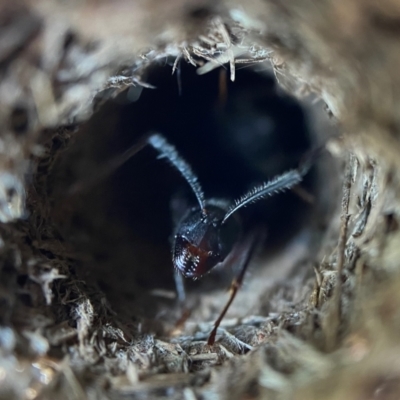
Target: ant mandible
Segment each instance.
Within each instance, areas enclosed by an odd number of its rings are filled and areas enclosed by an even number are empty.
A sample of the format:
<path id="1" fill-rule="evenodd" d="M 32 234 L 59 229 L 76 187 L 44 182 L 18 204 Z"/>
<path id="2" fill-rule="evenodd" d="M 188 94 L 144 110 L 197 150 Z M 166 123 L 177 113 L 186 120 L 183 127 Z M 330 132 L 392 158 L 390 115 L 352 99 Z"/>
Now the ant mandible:
<path id="1" fill-rule="evenodd" d="M 159 153 L 159 158 L 166 158 L 180 173 L 191 188 L 197 200 L 198 205 L 187 210 L 177 223 L 174 229 L 172 248 L 172 256 L 179 300 L 184 301 L 184 289 L 182 277 L 196 279 L 200 278 L 216 267 L 222 265 L 231 265 L 238 261 L 238 273 L 231 285 L 229 298 L 214 325 L 208 339 L 208 344 L 213 345 L 215 341 L 217 330 L 243 281 L 244 275 L 262 234 L 259 230 L 255 229 L 249 232 L 244 232 L 242 219 L 238 211 L 244 207 L 267 197 L 291 188 L 299 184 L 310 169 L 315 154 L 307 157 L 300 164 L 299 168 L 288 171 L 263 184 L 256 186 L 231 203 L 223 199 L 206 198 L 196 175 L 190 166 L 179 154 L 175 147 L 168 142 L 164 136 L 158 133 L 151 133 L 146 135 L 135 145 L 126 151 L 118 161 L 119 166 L 149 144 Z"/>

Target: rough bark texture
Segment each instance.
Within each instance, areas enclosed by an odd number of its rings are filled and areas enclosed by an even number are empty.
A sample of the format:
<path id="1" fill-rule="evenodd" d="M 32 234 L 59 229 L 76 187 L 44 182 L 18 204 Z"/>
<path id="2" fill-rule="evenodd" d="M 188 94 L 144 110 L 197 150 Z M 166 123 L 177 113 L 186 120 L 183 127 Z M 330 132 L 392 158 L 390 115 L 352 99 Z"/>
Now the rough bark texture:
<path id="1" fill-rule="evenodd" d="M 157 1 L 108 1 L 66 2 L 17 0 L 0 4 L 0 376 L 0 398 L 55 399 L 97 398 L 268 399 L 397 399 L 400 395 L 399 333 L 400 323 L 399 232 L 400 100 L 400 3 L 393 0 L 294 1 Z M 343 168 L 327 170 L 320 183 L 340 180 L 342 195 L 331 198 L 333 213 L 318 246 L 310 247 L 312 254 L 302 254 L 301 268 L 270 278 L 271 270 L 255 273 L 242 294 L 245 305 L 251 290 L 263 295 L 255 308 L 237 306 L 214 347 L 206 346 L 206 338 L 217 312 L 212 299 L 221 292 L 194 296 L 198 303 L 191 318 L 182 326 L 174 326 L 180 310 L 168 305 L 170 324 L 139 312 L 136 321 L 131 315 L 136 304 L 109 306 L 113 294 L 101 289 L 81 269 L 91 254 L 74 252 L 63 231 L 76 205 L 72 200 L 61 205 L 52 181 L 55 164 L 66 165 L 73 173 L 100 166 L 91 159 L 92 141 L 81 146 L 76 136 L 88 128 L 95 107 L 132 85 L 147 85 L 143 77 L 147 67 L 169 55 L 194 64 L 204 57 L 203 71 L 212 65 L 211 60 L 234 65 L 235 59 L 271 60 L 278 82 L 299 97 L 311 92 L 326 103 L 327 112 L 340 130 L 342 139 L 329 143 L 329 150 Z M 63 160 L 63 154 L 74 145 L 76 154 Z M 239 45 L 246 55 L 237 56 Z"/>

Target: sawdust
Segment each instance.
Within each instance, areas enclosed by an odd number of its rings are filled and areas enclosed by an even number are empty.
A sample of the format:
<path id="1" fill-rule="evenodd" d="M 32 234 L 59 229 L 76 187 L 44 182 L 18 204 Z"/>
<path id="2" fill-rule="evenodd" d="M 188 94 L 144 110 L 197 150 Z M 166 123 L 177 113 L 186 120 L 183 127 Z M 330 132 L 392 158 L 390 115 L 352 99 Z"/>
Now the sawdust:
<path id="1" fill-rule="evenodd" d="M 83 2 L 70 5 L 41 0 L 0 4 L 0 267 L 0 353 L 0 394 L 2 398 L 170 398 L 391 399 L 399 399 L 399 265 L 398 256 L 399 224 L 399 72 L 398 31 L 400 8 L 394 0 L 372 1 L 298 2 L 223 1 L 215 2 L 184 1 L 162 2 Z M 329 194 L 329 221 L 313 246 L 273 280 L 265 268 L 257 270 L 243 289 L 237 310 L 224 321 L 213 348 L 205 344 L 217 312 L 214 301 L 225 296 L 221 289 L 193 297 L 199 303 L 190 319 L 176 328 L 180 310 L 167 296 L 162 301 L 167 317 L 157 314 L 159 308 L 145 307 L 153 296 L 143 297 L 145 306 L 135 302 L 144 288 L 130 287 L 133 297 L 130 303 L 118 303 L 118 293 L 101 288 L 84 265 L 97 262 L 89 248 L 78 253 L 63 229 L 79 205 L 79 198 L 61 202 L 55 188 L 68 188 L 82 169 L 96 170 L 103 155 L 94 156 L 96 140 L 81 146 L 79 140 L 95 110 L 105 113 L 106 102 L 131 86 L 146 86 L 146 69 L 168 57 L 191 64 L 205 74 L 221 63 L 229 65 L 230 79 L 236 79 L 237 64 L 270 61 L 279 84 L 300 98 L 312 93 L 324 102 L 328 113 L 341 132 L 341 140 L 329 143 L 329 151 L 336 159 L 340 168 L 327 167 L 317 183 L 344 182 L 342 199 Z M 125 248 L 117 246 L 120 228 L 111 224 L 105 235 L 118 260 Z M 265 291 L 258 308 L 244 299 L 251 298 L 251 284 L 265 280 Z M 152 253 L 137 240 L 138 256 L 134 270 L 140 270 L 142 254 Z M 101 221 L 101 201 L 92 210 L 100 219 L 91 220 L 93 232 Z M 58 178 L 60 164 L 65 174 Z M 275 265 L 289 265 L 277 259 Z"/>

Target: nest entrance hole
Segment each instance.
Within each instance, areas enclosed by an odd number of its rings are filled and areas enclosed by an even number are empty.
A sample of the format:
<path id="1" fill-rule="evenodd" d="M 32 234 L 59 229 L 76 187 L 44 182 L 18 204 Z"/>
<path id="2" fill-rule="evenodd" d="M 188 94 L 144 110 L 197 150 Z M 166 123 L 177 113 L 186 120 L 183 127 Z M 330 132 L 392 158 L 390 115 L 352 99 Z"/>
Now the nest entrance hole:
<path id="1" fill-rule="evenodd" d="M 163 160 L 158 160 L 154 149 L 146 148 L 106 178 L 87 188 L 84 184 L 106 167 L 107 161 L 117 157 L 149 131 L 161 132 L 177 149 L 193 168 L 207 196 L 235 199 L 254 185 L 297 166 L 304 154 L 324 138 L 318 132 L 309 108 L 279 88 L 271 71 L 266 66 L 237 70 L 236 82 L 229 82 L 229 72 L 223 67 L 204 75 L 198 75 L 192 66 L 181 63 L 173 76 L 172 65 L 156 65 L 148 69 L 146 79 L 154 88 L 132 87 L 114 99 L 103 104 L 89 122 L 80 128 L 76 141 L 63 156 L 55 171 L 55 193 L 62 194 L 54 204 L 69 204 L 69 214 L 66 218 L 64 208 L 56 206 L 54 214 L 62 232 L 75 250 L 82 255 L 80 274 L 87 280 L 95 281 L 103 291 L 114 310 L 129 319 L 145 318 L 164 322 L 148 329 L 164 333 L 164 325 L 179 319 L 180 310 L 176 303 L 170 240 L 172 230 L 171 201 L 177 194 L 193 204 L 193 197 L 179 173 Z M 252 266 L 241 296 L 252 296 L 252 282 L 266 279 L 265 287 L 272 287 L 274 280 L 282 281 L 287 274 L 299 275 L 299 262 L 307 256 L 308 243 L 321 226 L 321 210 L 332 209 L 332 204 L 324 204 L 332 187 L 323 189 L 325 199 L 321 201 L 320 172 L 317 166 L 305 179 L 301 189 L 315 199 L 309 204 L 298 192 L 280 194 L 255 205 L 268 226 L 267 237 L 258 261 Z M 214 317 L 225 300 L 225 293 L 234 272 L 216 271 L 198 282 L 187 282 L 188 306 L 200 305 L 193 315 L 200 320 Z M 258 299 L 265 290 L 259 284 L 254 298 L 243 308 L 239 299 L 233 314 L 247 313 L 250 304 L 261 312 L 275 311 L 269 300 L 262 303 Z M 82 191 L 70 199 L 65 197 L 65 189 L 81 181 Z M 309 275 L 312 271 L 301 271 L 300 276 Z"/>

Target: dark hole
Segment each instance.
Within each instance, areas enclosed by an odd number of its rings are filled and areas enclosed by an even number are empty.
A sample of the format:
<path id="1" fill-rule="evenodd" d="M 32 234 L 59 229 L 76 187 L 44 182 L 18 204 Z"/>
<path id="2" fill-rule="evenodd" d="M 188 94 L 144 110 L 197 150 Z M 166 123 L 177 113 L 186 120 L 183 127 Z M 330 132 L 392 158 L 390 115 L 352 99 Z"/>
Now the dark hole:
<path id="1" fill-rule="evenodd" d="M 237 198 L 254 186 L 297 166 L 304 155 L 313 145 L 313 136 L 310 130 L 306 113 L 295 99 L 279 90 L 272 75 L 267 72 L 255 72 L 251 67 L 236 71 L 236 82 L 229 82 L 229 70 L 219 68 L 203 76 L 198 75 L 192 66 L 181 63 L 179 74 L 172 75 L 172 62 L 165 66 L 152 66 L 144 80 L 157 88 L 143 90 L 138 100 L 129 103 L 129 90 L 121 94 L 116 101 L 104 105 L 77 137 L 81 139 L 79 149 L 66 155 L 67 165 L 65 173 L 82 182 L 96 176 L 107 162 L 133 145 L 142 135 L 151 131 L 162 133 L 191 166 L 197 175 L 207 197 L 216 197 L 232 200 Z M 93 261 L 88 261 L 94 279 L 98 279 L 114 309 L 127 312 L 133 317 L 138 310 L 150 317 L 151 289 L 164 289 L 175 292 L 170 240 L 173 230 L 171 211 L 171 198 L 179 193 L 189 205 L 195 204 L 195 199 L 188 186 L 179 173 L 164 160 L 157 159 L 157 153 L 151 148 L 145 148 L 102 182 L 92 187 L 79 198 L 76 214 L 65 219 L 62 229 L 64 234 L 79 251 L 89 253 Z M 263 247 L 266 252 L 276 252 L 298 233 L 311 214 L 312 206 L 295 193 L 289 191 L 255 203 L 242 211 L 247 224 L 260 224 L 266 227 L 266 240 Z M 216 286 L 226 285 L 233 275 L 217 272 L 198 282 L 187 282 L 189 287 L 211 290 Z M 313 195 L 315 183 L 312 170 L 305 179 L 302 188 Z M 129 303 L 129 299 L 138 299 L 143 293 L 143 305 Z M 67 195 L 55 204 L 72 204 Z M 87 168 L 88 153 L 94 163 Z M 65 217 L 61 207 L 58 211 L 60 219 Z M 164 304 L 171 303 L 167 298 L 159 301 Z"/>
<path id="2" fill-rule="evenodd" d="M 220 97 L 220 79 L 227 71 L 220 69 L 199 77 L 191 66 L 183 66 L 181 72 L 182 90 L 179 94 L 177 76 L 171 76 L 171 68 L 154 68 L 149 74 L 147 81 L 156 86 L 156 90 L 143 90 L 140 100 L 123 107 L 115 138 L 111 144 L 121 152 L 133 144 L 142 134 L 152 131 L 163 133 L 189 163 L 197 175 L 207 197 L 236 199 L 253 186 L 297 166 L 301 158 L 311 146 L 311 139 L 304 112 L 296 100 L 279 92 L 272 77 L 268 75 L 263 76 L 250 70 L 239 70 L 235 84 L 227 80 L 227 101 Z M 169 248 L 168 240 L 172 231 L 170 198 L 180 190 L 191 205 L 194 199 L 182 177 L 164 160 L 156 160 L 157 154 L 152 148 L 146 148 L 121 168 L 114 176 L 110 193 L 112 207 L 110 211 L 114 217 L 126 223 L 129 231 L 154 242 L 158 242 Z M 265 219 L 270 231 L 268 242 L 271 247 L 295 234 L 309 206 L 295 194 L 287 192 L 255 204 L 242 211 L 250 213 L 252 219 Z M 312 191 L 312 183 L 309 177 L 305 179 L 304 187 Z"/>

